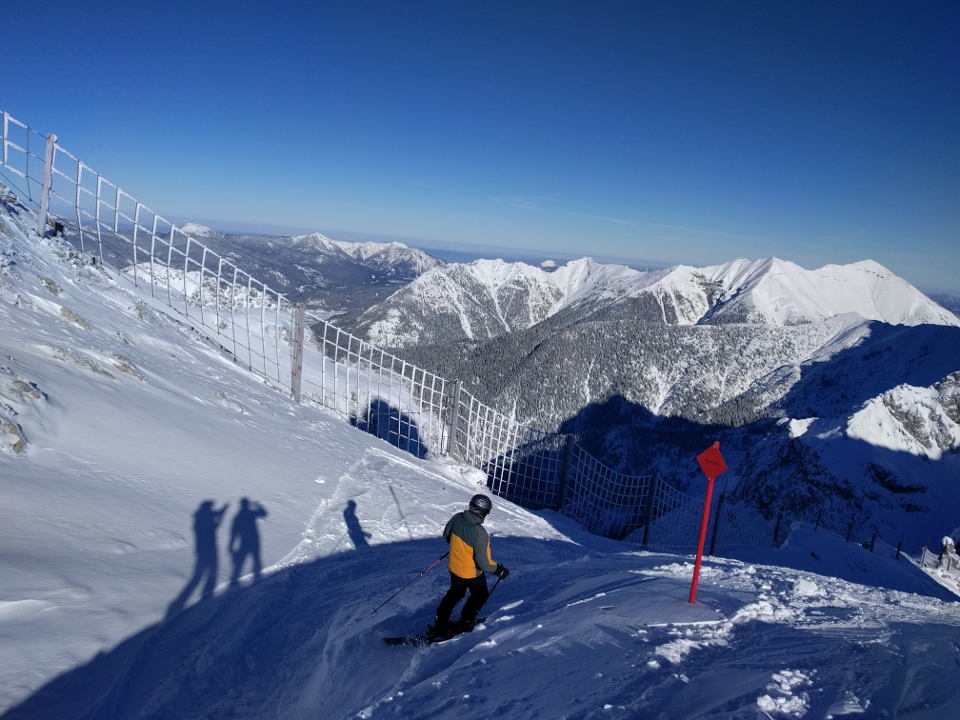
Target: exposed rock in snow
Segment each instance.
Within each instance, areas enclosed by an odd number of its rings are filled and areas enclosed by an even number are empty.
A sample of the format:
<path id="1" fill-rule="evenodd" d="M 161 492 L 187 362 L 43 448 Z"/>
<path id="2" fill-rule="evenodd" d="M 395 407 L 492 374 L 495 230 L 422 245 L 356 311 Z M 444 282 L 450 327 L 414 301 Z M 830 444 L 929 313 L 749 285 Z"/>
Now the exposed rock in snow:
<path id="1" fill-rule="evenodd" d="M 939 460 L 943 453 L 960 448 L 960 426 L 948 408 L 956 409 L 955 400 L 958 396 L 957 383 L 960 373 L 955 373 L 934 387 L 924 388 L 902 385 L 866 402 L 863 407 L 850 418 L 847 424 L 847 433 L 851 438 L 862 439 L 873 445 Z"/>

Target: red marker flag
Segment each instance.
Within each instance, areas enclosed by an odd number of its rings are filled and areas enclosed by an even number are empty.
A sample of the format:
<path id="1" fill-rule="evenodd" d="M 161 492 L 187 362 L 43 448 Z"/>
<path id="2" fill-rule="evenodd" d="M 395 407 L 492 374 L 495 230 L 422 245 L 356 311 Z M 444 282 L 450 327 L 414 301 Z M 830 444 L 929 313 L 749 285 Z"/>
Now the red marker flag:
<path id="1" fill-rule="evenodd" d="M 712 481 L 723 472 L 727 469 L 727 465 L 719 450 L 719 441 L 715 441 L 712 446 L 698 455 L 697 460 L 708 479 Z"/>
<path id="2" fill-rule="evenodd" d="M 712 446 L 698 455 L 697 460 L 708 479 L 704 509 L 702 517 L 696 560 L 689 599 L 689 603 L 694 603 L 696 594 L 710 512 L 714 481 L 728 467 L 719 450 L 719 441 L 715 441 Z"/>

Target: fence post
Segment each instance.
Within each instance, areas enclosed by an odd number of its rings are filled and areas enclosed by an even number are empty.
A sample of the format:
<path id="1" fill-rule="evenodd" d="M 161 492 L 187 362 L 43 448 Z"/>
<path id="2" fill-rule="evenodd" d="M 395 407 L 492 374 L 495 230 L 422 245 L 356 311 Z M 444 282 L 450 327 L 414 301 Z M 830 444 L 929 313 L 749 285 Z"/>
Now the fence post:
<path id="1" fill-rule="evenodd" d="M 896 554 L 895 559 L 899 560 L 901 555 L 903 540 L 902 538 L 901 538 L 896 549 Z"/>
<path id="2" fill-rule="evenodd" d="M 558 493 L 558 499 L 557 510 L 561 510 L 565 502 L 568 484 L 570 464 L 574 436 L 568 433 L 565 437 L 562 463 Z"/>
<path id="3" fill-rule="evenodd" d="M 872 552 L 870 553 L 874 552 L 875 544 L 878 534 L 878 532 L 876 529 L 870 541 L 869 551 Z"/>
<path id="4" fill-rule="evenodd" d="M 301 401 L 302 372 L 303 358 L 303 351 L 305 320 L 305 304 L 301 302 L 296 305 L 294 316 L 294 334 L 293 353 L 291 371 L 291 385 L 292 397 L 298 405 Z"/>
<path id="5" fill-rule="evenodd" d="M 725 498 L 725 493 L 721 493 L 718 499 L 717 507 L 715 512 L 710 547 L 708 555 L 713 556 L 715 555 L 715 551 L 716 543 L 720 521 L 722 508 Z"/>
<path id="6" fill-rule="evenodd" d="M 457 435 L 459 423 L 462 386 L 462 381 L 456 380 L 454 383 L 454 387 L 452 404 L 450 408 L 450 421 L 448 425 L 448 437 L 445 455 L 454 459 L 458 459 L 456 454 L 457 444 Z"/>
<path id="7" fill-rule="evenodd" d="M 653 518 L 654 503 L 658 480 L 658 476 L 652 475 L 648 492 L 647 503 L 645 512 L 645 516 L 643 540 L 644 549 L 649 545 L 651 529 Z"/>
<path id="8" fill-rule="evenodd" d="M 775 548 L 779 547 L 779 540 L 782 521 L 783 516 L 783 512 L 781 509 L 778 513 L 773 535 L 773 547 Z"/>
<path id="9" fill-rule="evenodd" d="M 57 137 L 54 133 L 48 133 L 44 159 L 44 167 L 41 186 L 40 207 L 37 219 L 36 232 L 38 236 L 42 237 L 45 235 L 50 196 L 52 187 L 54 155 Z"/>

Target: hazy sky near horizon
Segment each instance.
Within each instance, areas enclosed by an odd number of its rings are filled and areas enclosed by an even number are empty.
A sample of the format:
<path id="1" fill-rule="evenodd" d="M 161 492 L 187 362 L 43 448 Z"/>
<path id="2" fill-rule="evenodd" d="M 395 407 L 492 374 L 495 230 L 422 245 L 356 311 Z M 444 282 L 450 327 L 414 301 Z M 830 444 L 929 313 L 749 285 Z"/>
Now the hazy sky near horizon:
<path id="1" fill-rule="evenodd" d="M 65 148 L 165 216 L 410 237 L 436 243 L 513 247 L 553 253 L 702 265 L 775 255 L 809 267 L 873 258 L 923 289 L 960 292 L 960 9 L 956 2 L 792 2 L 494 1 L 195 2 L 130 3 L 107 0 L 34 0 L 2 8 L 7 73 L 0 90 L 0 109 L 43 132 L 56 132 Z"/>

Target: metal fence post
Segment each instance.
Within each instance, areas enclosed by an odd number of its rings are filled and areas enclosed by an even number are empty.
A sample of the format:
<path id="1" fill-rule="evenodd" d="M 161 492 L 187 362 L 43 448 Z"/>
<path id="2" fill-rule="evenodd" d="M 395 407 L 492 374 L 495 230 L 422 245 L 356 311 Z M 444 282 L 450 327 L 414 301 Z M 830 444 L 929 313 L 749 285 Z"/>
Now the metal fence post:
<path id="1" fill-rule="evenodd" d="M 301 302 L 297 304 L 294 314 L 294 332 L 293 353 L 291 369 L 291 385 L 292 397 L 298 405 L 301 401 L 302 372 L 303 360 L 303 352 L 305 321 L 305 304 Z"/>
<path id="2" fill-rule="evenodd" d="M 878 535 L 878 531 L 876 529 L 870 541 L 869 549 L 870 553 L 874 552 L 875 547 L 875 543 Z"/>
<path id="3" fill-rule="evenodd" d="M 557 509 L 561 510 L 565 502 L 567 491 L 572 450 L 574 438 L 573 434 L 567 434 L 564 441 L 563 458 L 559 483 Z"/>
<path id="4" fill-rule="evenodd" d="M 645 517 L 643 539 L 643 545 L 645 549 L 649 545 L 651 529 L 653 519 L 654 503 L 658 480 L 657 475 L 652 476 L 648 490 L 647 503 L 645 513 Z"/>
<path id="5" fill-rule="evenodd" d="M 708 554 L 710 556 L 715 556 L 715 551 L 716 543 L 721 516 L 722 507 L 725 499 L 725 493 L 721 493 L 719 497 L 715 512 L 710 547 Z"/>
<path id="6" fill-rule="evenodd" d="M 448 424 L 448 435 L 445 455 L 457 460 L 457 436 L 459 424 L 462 387 L 462 381 L 456 379 L 454 386 L 452 404 L 450 408 L 450 420 Z"/>
<path id="7" fill-rule="evenodd" d="M 899 560 L 902 553 L 902 549 L 903 539 L 901 538 L 896 549 L 896 554 L 895 559 Z"/>
<path id="8" fill-rule="evenodd" d="M 57 137 L 54 133 L 48 133 L 44 159 L 44 167 L 42 179 L 40 203 L 40 208 L 38 213 L 36 231 L 38 236 L 42 237 L 45 235 L 50 196 L 52 188 L 54 155 Z"/>

